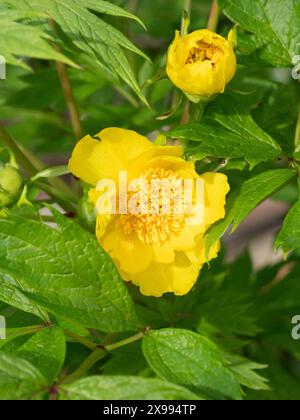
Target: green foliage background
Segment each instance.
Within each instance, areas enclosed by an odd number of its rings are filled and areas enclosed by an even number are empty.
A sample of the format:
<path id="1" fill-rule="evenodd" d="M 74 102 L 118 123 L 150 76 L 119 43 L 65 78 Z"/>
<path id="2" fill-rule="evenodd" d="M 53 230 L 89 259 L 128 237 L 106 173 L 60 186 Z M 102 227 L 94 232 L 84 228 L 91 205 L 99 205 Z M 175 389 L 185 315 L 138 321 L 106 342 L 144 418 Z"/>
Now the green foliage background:
<path id="1" fill-rule="evenodd" d="M 0 399 L 266 399 L 271 400 L 300 399 L 300 342 L 292 339 L 292 318 L 300 312 L 300 212 L 299 185 L 300 145 L 299 82 L 291 77 L 296 57 L 300 53 L 300 0 L 218 0 L 222 11 L 217 31 L 225 35 L 234 24 L 238 24 L 238 72 L 227 90 L 208 106 L 201 122 L 178 125 L 183 111 L 180 95 L 163 73 L 167 48 L 180 24 L 183 8 L 190 3 L 179 0 L 117 0 L 110 2 L 99 0 L 1 0 L 0 5 L 0 53 L 7 61 L 7 80 L 0 80 L 0 144 L 13 152 L 24 173 L 28 200 L 33 204 L 13 207 L 0 221 L 0 312 L 7 320 L 7 340 L 0 340 Z M 90 231 L 87 208 L 76 207 L 82 194 L 74 181 L 71 189 L 64 181 L 65 167 L 60 167 L 40 173 L 46 166 L 42 159 L 65 163 L 80 133 L 96 133 L 109 125 L 130 128 L 145 134 L 163 132 L 171 139 L 182 139 L 187 158 L 196 160 L 198 171 L 220 170 L 228 176 L 231 187 L 225 219 L 213 226 L 207 235 L 208 248 L 230 228 L 234 231 L 253 209 L 268 197 L 277 197 L 291 205 L 274 245 L 283 249 L 286 258 L 276 264 L 255 272 L 247 252 L 231 264 L 225 258 L 226 252 L 204 269 L 195 288 L 185 298 L 167 295 L 160 299 L 143 297 L 133 286 L 125 285 L 109 257 L 105 254 Z M 62 68 L 69 77 L 80 116 L 80 126 L 72 129 L 60 78 Z M 191 30 L 206 27 L 212 1 L 208 0 L 193 0 L 191 12 Z M 52 204 L 59 204 L 72 218 L 67 218 L 54 208 Z M 47 204 L 37 199 L 41 191 L 48 194 Z M 38 210 L 47 206 L 47 216 L 41 216 Z M 1 155 L 5 161 L 9 158 L 5 151 Z"/>

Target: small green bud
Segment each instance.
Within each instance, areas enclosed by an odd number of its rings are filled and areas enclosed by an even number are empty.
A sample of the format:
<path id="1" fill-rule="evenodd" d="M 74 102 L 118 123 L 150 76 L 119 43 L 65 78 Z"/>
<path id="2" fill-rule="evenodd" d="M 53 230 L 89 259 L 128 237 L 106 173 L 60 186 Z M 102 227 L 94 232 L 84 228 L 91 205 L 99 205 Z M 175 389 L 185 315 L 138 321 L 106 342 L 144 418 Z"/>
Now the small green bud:
<path id="1" fill-rule="evenodd" d="M 9 164 L 4 165 L 0 166 L 0 208 L 11 206 L 17 202 L 22 192 L 23 180 L 19 170 Z"/>

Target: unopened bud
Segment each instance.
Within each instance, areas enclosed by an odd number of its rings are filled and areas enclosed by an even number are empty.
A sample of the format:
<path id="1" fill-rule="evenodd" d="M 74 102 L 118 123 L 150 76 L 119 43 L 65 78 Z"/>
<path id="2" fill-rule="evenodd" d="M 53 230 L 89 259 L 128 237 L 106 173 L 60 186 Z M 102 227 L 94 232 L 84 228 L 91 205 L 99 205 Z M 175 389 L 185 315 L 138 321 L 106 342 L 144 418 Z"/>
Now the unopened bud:
<path id="1" fill-rule="evenodd" d="M 11 206 L 17 202 L 21 194 L 22 190 L 23 180 L 21 175 L 19 171 L 14 167 L 9 164 L 4 165 L 0 166 L 0 208 Z"/>

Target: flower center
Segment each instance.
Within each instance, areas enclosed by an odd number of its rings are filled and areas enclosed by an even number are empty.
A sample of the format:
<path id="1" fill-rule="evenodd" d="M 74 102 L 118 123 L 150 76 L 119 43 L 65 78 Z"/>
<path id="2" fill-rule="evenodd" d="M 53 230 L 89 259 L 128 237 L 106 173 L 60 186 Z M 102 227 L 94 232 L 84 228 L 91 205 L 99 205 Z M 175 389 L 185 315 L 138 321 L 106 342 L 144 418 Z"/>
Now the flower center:
<path id="1" fill-rule="evenodd" d="M 203 41 L 198 41 L 197 43 L 197 47 L 192 48 L 186 61 L 186 64 L 190 64 L 198 62 L 211 61 L 213 65 L 217 64 L 222 58 L 224 55 L 224 53 L 221 48 L 213 44 L 207 43 Z"/>
<path id="2" fill-rule="evenodd" d="M 163 243 L 169 238 L 171 234 L 175 234 L 181 231 L 185 224 L 185 217 L 183 209 L 183 192 L 182 194 L 183 179 L 173 171 L 160 168 L 150 168 L 143 173 L 139 179 L 140 182 L 134 192 L 128 192 L 128 213 L 120 216 L 119 222 L 126 234 L 136 233 L 141 241 L 146 244 L 150 244 Z"/>

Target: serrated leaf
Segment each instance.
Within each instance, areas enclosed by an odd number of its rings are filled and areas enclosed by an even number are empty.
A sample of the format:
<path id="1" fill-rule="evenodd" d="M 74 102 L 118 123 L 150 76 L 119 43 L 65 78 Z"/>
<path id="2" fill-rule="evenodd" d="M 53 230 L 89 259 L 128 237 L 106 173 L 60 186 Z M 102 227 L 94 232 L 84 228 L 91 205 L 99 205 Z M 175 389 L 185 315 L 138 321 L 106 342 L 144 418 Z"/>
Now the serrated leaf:
<path id="1" fill-rule="evenodd" d="M 47 382 L 41 373 L 30 363 L 23 359 L 2 351 L 0 351 L 0 400 L 23 400 L 36 399 L 46 390 Z"/>
<path id="2" fill-rule="evenodd" d="M 267 320 L 274 319 L 274 313 L 287 318 L 285 322 L 290 323 L 293 315 L 298 313 L 299 304 L 300 284 L 299 280 L 300 272 L 300 268 L 297 264 L 280 282 L 272 287 L 271 288 L 269 283 L 270 290 L 258 297 L 257 306 L 264 308 L 264 313 L 268 316 Z M 272 285 L 272 278 L 271 285 Z"/>
<path id="3" fill-rule="evenodd" d="M 285 253 L 296 250 L 300 248 L 300 181 L 298 177 L 298 185 L 299 197 L 296 203 L 290 209 L 276 238 L 275 245 L 276 250 L 281 247 Z"/>
<path id="4" fill-rule="evenodd" d="M 85 3 L 86 7 L 98 12 L 105 14 L 107 14 L 113 16 L 118 16 L 128 18 L 137 21 L 145 30 L 146 28 L 143 22 L 135 15 L 127 11 L 122 8 L 111 3 L 107 1 L 99 0 L 85 0 Z"/>
<path id="5" fill-rule="evenodd" d="M 63 385 L 61 388 L 60 398 L 66 400 L 153 400 L 201 400 L 199 396 L 180 386 L 156 379 L 150 378 L 144 378 L 132 376 L 93 376 L 95 377 L 86 378 L 69 385 Z"/>
<path id="6" fill-rule="evenodd" d="M 139 322 L 136 316 L 132 300 L 112 261 L 102 249 L 93 236 L 82 228 L 76 223 L 57 212 L 53 211 L 58 227 L 55 229 L 37 222 L 18 217 L 11 219 L 0 220 L 0 273 L 9 274 L 22 288 L 28 297 L 55 314 L 78 322 L 85 327 L 95 328 L 104 331 L 118 332 L 126 330 L 133 331 L 139 328 Z"/>
<path id="7" fill-rule="evenodd" d="M 170 136 L 188 141 L 186 149 L 189 155 L 194 155 L 200 159 L 206 156 L 218 158 L 244 158 L 252 167 L 261 162 L 272 160 L 279 156 L 281 149 L 277 143 L 255 123 L 249 111 L 243 103 L 238 95 L 228 95 L 226 94 L 221 96 L 209 106 L 206 116 L 202 123 L 189 124 L 177 128 L 171 131 Z"/>
<path id="8" fill-rule="evenodd" d="M 293 0 L 242 0 L 220 0 L 219 4 L 226 16 L 234 22 L 239 24 L 246 30 L 254 34 L 257 47 L 257 56 L 265 62 L 278 67 L 290 67 L 291 65 L 293 56 L 296 55 L 299 49 L 300 37 L 300 2 Z"/>
<path id="9" fill-rule="evenodd" d="M 231 361 L 230 369 L 234 374 L 240 384 L 250 389 L 257 390 L 263 390 L 267 391 L 271 388 L 267 385 L 268 380 L 257 373 L 256 371 L 265 369 L 269 366 L 257 363 L 250 360 L 246 358 L 236 355 L 230 354 L 227 358 Z"/>
<path id="10" fill-rule="evenodd" d="M 257 327 L 255 314 L 248 295 L 236 292 L 236 290 L 228 292 L 222 288 L 215 291 L 213 301 L 212 299 L 199 306 L 198 313 L 200 317 L 200 324 L 198 330 L 201 333 L 201 324 L 203 320 L 211 324 L 223 335 L 231 336 L 234 334 L 238 334 L 244 336 L 256 336 L 261 330 Z M 218 305 L 215 304 L 216 300 L 218 301 Z"/>
<path id="11" fill-rule="evenodd" d="M 228 228 L 232 225 L 232 230 L 233 232 L 254 208 L 288 182 L 297 176 L 295 171 L 287 169 L 276 169 L 264 172 L 250 179 L 242 184 L 241 187 L 231 193 L 228 200 L 226 208 L 226 217 L 222 220 L 214 225 L 206 234 L 206 247 L 207 251 L 224 235 Z"/>
<path id="12" fill-rule="evenodd" d="M 76 46 L 87 54 L 108 70 L 114 78 L 120 78 L 130 86 L 145 104 L 148 104 L 140 89 L 133 71 L 121 47 L 123 47 L 147 59 L 146 55 L 142 52 L 118 30 L 104 21 L 88 10 L 85 3 L 78 0 L 45 0 L 41 2 L 38 0 L 25 0 L 21 6 L 17 0 L 5 0 L 8 4 L 24 10 L 36 10 L 50 15 Z"/>
<path id="13" fill-rule="evenodd" d="M 19 58 L 24 56 L 42 59 L 53 60 L 59 61 L 72 66 L 76 66 L 75 63 L 64 55 L 56 51 L 49 43 L 52 39 L 50 36 L 38 28 L 25 24 L 11 20 L 1 19 L 0 32 L 0 51 L 2 56 L 4 56 L 8 64 L 18 65 L 22 67 L 27 67 L 27 65 Z"/>
<path id="14" fill-rule="evenodd" d="M 164 329 L 156 331 L 150 331 L 145 337 L 143 341 L 143 352 L 150 366 L 158 376 L 171 382 L 179 384 L 188 388 L 195 392 L 203 392 L 204 394 L 214 398 L 222 398 L 241 399 L 240 387 L 233 375 L 225 365 L 222 353 L 214 343 L 205 337 L 188 330 L 178 329 Z"/>
<path id="15" fill-rule="evenodd" d="M 61 328 L 54 326 L 46 328 L 35 334 L 23 345 L 17 351 L 16 355 L 28 361 L 40 371 L 48 381 L 48 384 L 52 384 L 57 377 L 64 363 L 66 351 L 66 341 L 65 336 Z"/>

